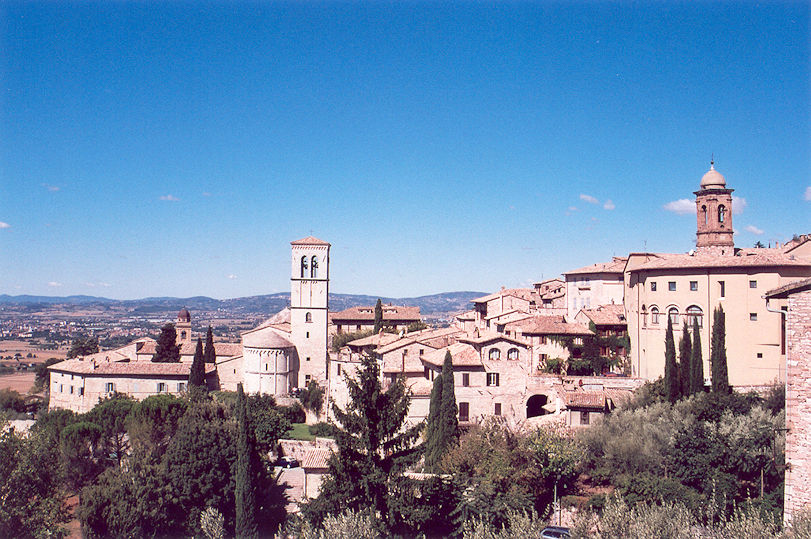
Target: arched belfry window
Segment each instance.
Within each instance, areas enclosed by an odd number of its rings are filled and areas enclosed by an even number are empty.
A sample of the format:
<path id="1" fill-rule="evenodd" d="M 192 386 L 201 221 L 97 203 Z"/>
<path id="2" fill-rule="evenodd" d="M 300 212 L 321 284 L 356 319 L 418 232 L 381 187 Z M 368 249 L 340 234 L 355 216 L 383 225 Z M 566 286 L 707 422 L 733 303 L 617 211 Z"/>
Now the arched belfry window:
<path id="1" fill-rule="evenodd" d="M 307 257 L 306 256 L 302 256 L 301 261 L 301 278 L 303 278 L 307 277 L 308 263 Z"/>
<path id="2" fill-rule="evenodd" d="M 726 213 L 726 209 L 724 205 L 720 205 L 718 209 L 718 222 L 722 224 L 725 222 Z"/>
<path id="3" fill-rule="evenodd" d="M 695 305 L 688 307 L 686 312 L 688 325 L 692 328 L 693 320 L 696 320 L 698 323 L 698 327 L 703 327 L 703 312 L 701 308 Z"/>
<path id="4" fill-rule="evenodd" d="M 305 322 L 310 323 L 312 322 L 312 313 L 310 312 L 306 312 L 305 317 Z"/>
<path id="5" fill-rule="evenodd" d="M 317 278 L 317 273 L 318 265 L 317 258 L 316 256 L 312 256 L 311 263 L 311 270 L 310 277 L 313 278 Z"/>
<path id="6" fill-rule="evenodd" d="M 707 209 L 706 205 L 702 205 L 701 210 L 703 218 L 704 224 L 707 225 L 708 223 L 708 216 Z"/>

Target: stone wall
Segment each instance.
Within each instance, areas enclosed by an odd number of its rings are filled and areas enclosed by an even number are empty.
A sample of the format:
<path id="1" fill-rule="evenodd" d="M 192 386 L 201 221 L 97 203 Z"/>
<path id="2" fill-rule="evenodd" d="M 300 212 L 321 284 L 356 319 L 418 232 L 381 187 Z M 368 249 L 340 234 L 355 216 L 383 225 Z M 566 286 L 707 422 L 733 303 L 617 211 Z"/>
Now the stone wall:
<path id="1" fill-rule="evenodd" d="M 811 289 L 790 296 L 786 328 L 787 352 L 786 425 L 788 429 L 786 437 L 786 460 L 784 518 L 787 524 L 794 514 L 803 508 L 807 509 L 811 508 Z"/>

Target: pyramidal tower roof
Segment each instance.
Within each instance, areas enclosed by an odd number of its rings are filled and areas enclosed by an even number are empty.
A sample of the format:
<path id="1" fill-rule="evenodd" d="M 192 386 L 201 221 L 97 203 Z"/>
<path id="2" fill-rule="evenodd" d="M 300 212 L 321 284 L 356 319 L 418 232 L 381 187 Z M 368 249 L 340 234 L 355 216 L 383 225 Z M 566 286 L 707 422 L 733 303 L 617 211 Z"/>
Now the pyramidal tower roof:
<path id="1" fill-rule="evenodd" d="M 327 242 L 319 239 L 312 236 L 308 236 L 308 237 L 298 240 L 291 242 L 291 245 L 320 245 L 329 246 L 331 245 Z"/>

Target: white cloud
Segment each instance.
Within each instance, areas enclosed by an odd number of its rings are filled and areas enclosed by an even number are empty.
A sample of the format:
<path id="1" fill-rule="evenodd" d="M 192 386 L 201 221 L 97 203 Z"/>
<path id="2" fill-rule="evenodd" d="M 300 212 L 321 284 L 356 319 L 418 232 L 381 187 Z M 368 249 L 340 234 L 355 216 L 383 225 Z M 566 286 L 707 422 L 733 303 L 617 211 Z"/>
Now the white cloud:
<path id="1" fill-rule="evenodd" d="M 811 201 L 811 186 L 808 186 L 805 191 L 804 194 L 804 200 L 807 201 Z"/>
<path id="2" fill-rule="evenodd" d="M 764 231 L 758 228 L 753 225 L 746 225 L 745 230 L 753 234 L 757 235 L 761 235 L 765 232 Z"/>
<path id="3" fill-rule="evenodd" d="M 86 282 L 85 285 L 92 288 L 95 287 L 102 287 L 106 288 L 112 286 L 108 283 L 104 282 Z"/>
<path id="4" fill-rule="evenodd" d="M 204 192 L 203 191 L 202 196 L 207 197 L 209 197 L 213 195 L 209 192 Z"/>
<path id="5" fill-rule="evenodd" d="M 599 200 L 596 198 L 590 195 L 586 194 L 580 194 L 579 196 L 580 200 L 593 204 L 599 204 Z"/>
<path id="6" fill-rule="evenodd" d="M 738 215 L 742 214 L 744 210 L 747 206 L 747 202 L 745 198 L 739 197 L 732 195 L 732 206 L 734 215 Z"/>
<path id="7" fill-rule="evenodd" d="M 60 189 L 60 187 L 44 183 L 43 184 L 40 184 L 49 191 L 54 192 L 58 192 Z"/>
<path id="8" fill-rule="evenodd" d="M 566 209 L 570 212 L 578 211 L 578 208 L 575 206 L 570 206 Z"/>
<path id="9" fill-rule="evenodd" d="M 233 280 L 237 279 L 237 276 L 234 274 L 230 274 L 226 277 L 229 279 Z"/>
<path id="10" fill-rule="evenodd" d="M 4 222 L 0 222 L 0 229 L 10 228 L 12 226 L 9 224 Z"/>
<path id="11" fill-rule="evenodd" d="M 675 213 L 679 215 L 694 214 L 696 213 L 696 207 L 695 202 L 688 199 L 681 199 L 669 202 L 663 205 L 663 208 L 667 211 Z"/>
<path id="12" fill-rule="evenodd" d="M 51 281 L 46 284 L 50 287 L 61 287 L 62 285 L 62 283 L 54 281 Z"/>
<path id="13" fill-rule="evenodd" d="M 165 201 L 179 201 L 180 199 L 170 194 L 166 195 L 164 195 L 159 197 L 160 200 Z"/>
<path id="14" fill-rule="evenodd" d="M 614 203 L 609 199 L 607 199 L 603 205 L 604 210 L 614 210 L 616 207 Z"/>

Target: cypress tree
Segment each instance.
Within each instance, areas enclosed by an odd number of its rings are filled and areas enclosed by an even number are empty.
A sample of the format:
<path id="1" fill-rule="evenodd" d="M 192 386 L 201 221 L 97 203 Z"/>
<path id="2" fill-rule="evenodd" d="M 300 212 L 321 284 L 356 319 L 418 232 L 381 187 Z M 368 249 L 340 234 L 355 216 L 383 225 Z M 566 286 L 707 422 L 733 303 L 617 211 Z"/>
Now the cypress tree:
<path id="1" fill-rule="evenodd" d="M 209 325 L 208 327 L 205 344 L 205 348 L 204 357 L 205 363 L 214 364 L 216 359 L 216 353 L 214 345 L 213 335 L 212 331 L 212 327 Z"/>
<path id="2" fill-rule="evenodd" d="M 382 302 L 379 297 L 375 305 L 374 316 L 374 330 L 373 330 L 375 334 L 379 333 L 383 326 L 383 315 Z"/>
<path id="3" fill-rule="evenodd" d="M 453 446 L 458 446 L 459 442 L 458 409 L 455 394 L 455 387 L 453 374 L 452 357 L 450 351 L 447 351 L 444 359 L 442 373 L 442 397 L 440 409 L 440 435 L 439 442 L 436 449 L 438 459 L 445 454 L 446 451 Z"/>
<path id="4" fill-rule="evenodd" d="M 704 391 L 704 383 L 703 360 L 700 333 L 698 322 L 698 318 L 694 316 L 693 325 L 693 334 L 692 351 L 690 365 L 690 394 L 700 393 Z"/>
<path id="5" fill-rule="evenodd" d="M 712 387 L 712 392 L 727 393 L 731 392 L 728 380 L 728 370 L 725 343 L 725 313 L 720 305 L 713 313 L 713 328 L 711 340 L 711 352 L 710 359 L 711 363 Z"/>
<path id="6" fill-rule="evenodd" d="M 674 403 L 680 398 L 680 385 L 678 377 L 678 367 L 676 361 L 676 354 L 672 323 L 670 316 L 668 317 L 667 327 L 665 341 L 665 358 L 664 381 L 666 396 L 669 402 Z"/>
<path id="7" fill-rule="evenodd" d="M 236 507 L 235 524 L 235 538 L 255 538 L 259 536 L 256 515 L 256 456 L 255 445 L 252 434 L 246 396 L 240 382 L 237 392 L 236 412 L 238 427 L 237 452 L 237 467 L 235 481 L 235 503 Z"/>
<path id="8" fill-rule="evenodd" d="M 690 376 L 691 368 L 692 342 L 687 321 L 685 319 L 682 335 L 679 344 L 679 358 L 680 362 L 679 369 L 680 387 L 682 396 L 686 396 L 690 394 Z"/>
<path id="9" fill-rule="evenodd" d="M 441 458 L 441 454 L 438 454 L 437 449 L 441 427 L 440 423 L 443 385 L 442 376 L 438 375 L 434 380 L 430 399 L 429 412 L 426 429 L 425 444 L 425 466 L 428 471 L 433 471 Z"/>
<path id="10" fill-rule="evenodd" d="M 190 388 L 193 387 L 205 387 L 205 371 L 202 341 L 198 336 L 197 344 L 194 356 L 189 375 L 188 383 Z"/>
<path id="11" fill-rule="evenodd" d="M 177 336 L 174 324 L 167 323 L 161 328 L 161 332 L 157 340 L 156 351 L 151 361 L 156 362 L 180 362 L 180 346 L 176 344 Z"/>

